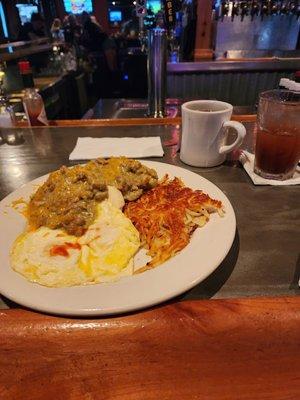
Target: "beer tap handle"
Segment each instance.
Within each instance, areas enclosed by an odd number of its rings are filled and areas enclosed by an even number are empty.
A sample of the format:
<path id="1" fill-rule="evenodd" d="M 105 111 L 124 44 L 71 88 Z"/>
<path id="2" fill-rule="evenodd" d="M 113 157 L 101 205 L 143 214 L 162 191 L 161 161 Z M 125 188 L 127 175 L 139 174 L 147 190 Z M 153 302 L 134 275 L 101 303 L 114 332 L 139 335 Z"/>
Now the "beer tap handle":
<path id="1" fill-rule="evenodd" d="M 224 19 L 224 16 L 227 16 L 229 12 L 229 3 L 227 1 L 223 1 L 221 4 L 221 21 L 225 20 Z"/>
<path id="2" fill-rule="evenodd" d="M 294 15 L 297 15 L 297 5 L 295 1 L 291 1 L 289 4 L 288 10 L 290 11 L 288 12 Z"/>
<path id="3" fill-rule="evenodd" d="M 280 14 L 284 14 L 283 15 L 287 14 L 288 10 L 286 3 L 283 1 L 282 0 L 280 7 Z"/>
<path id="4" fill-rule="evenodd" d="M 244 0 L 241 4 L 240 9 L 241 7 L 241 21 L 243 21 L 244 17 L 248 15 L 249 8 L 248 7 L 248 3 L 245 1 Z"/>
<path id="5" fill-rule="evenodd" d="M 273 15 L 277 14 L 278 12 L 278 3 L 276 1 L 272 1 L 270 5 L 270 14 Z"/>
<path id="6" fill-rule="evenodd" d="M 260 15 L 261 15 L 261 19 L 262 21 L 265 15 L 267 16 L 268 14 L 268 4 L 265 2 L 263 2 L 261 6 Z"/>
<path id="7" fill-rule="evenodd" d="M 233 21 L 235 16 L 238 16 L 239 14 L 239 7 L 240 7 L 239 3 L 235 2 L 233 2 L 231 17 L 231 21 Z"/>
<path id="8" fill-rule="evenodd" d="M 252 1 L 250 14 L 251 16 L 251 21 L 253 21 L 254 17 L 259 15 L 259 5 L 256 1 Z"/>

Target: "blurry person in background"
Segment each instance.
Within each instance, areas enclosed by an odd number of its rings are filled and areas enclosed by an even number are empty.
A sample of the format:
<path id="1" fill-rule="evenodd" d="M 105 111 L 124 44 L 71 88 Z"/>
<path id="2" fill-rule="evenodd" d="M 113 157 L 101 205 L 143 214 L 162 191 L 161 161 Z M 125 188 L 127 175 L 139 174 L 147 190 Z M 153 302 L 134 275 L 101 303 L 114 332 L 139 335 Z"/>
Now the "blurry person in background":
<path id="1" fill-rule="evenodd" d="M 91 61 L 95 65 L 94 79 L 96 94 L 100 94 L 104 97 L 111 96 L 117 80 L 117 47 L 114 39 L 109 37 L 107 33 L 103 30 L 99 24 L 94 22 L 88 13 L 84 12 L 82 15 L 81 19 L 83 27 L 83 33 L 81 39 L 81 44 L 86 50 Z"/>
<path id="2" fill-rule="evenodd" d="M 38 39 L 46 36 L 45 29 L 45 23 L 43 17 L 38 13 L 32 13 L 31 18 L 31 22 L 27 22 L 23 25 L 22 26 L 19 32 L 18 39 L 18 40 L 23 41 L 29 41 Z"/>
<path id="3" fill-rule="evenodd" d="M 84 47 L 90 52 L 103 52 L 103 45 L 108 36 L 101 28 L 99 24 L 95 23 L 87 12 L 83 12 L 81 18 L 83 29 L 83 33 L 81 38 L 81 42 Z"/>
<path id="4" fill-rule="evenodd" d="M 66 27 L 67 27 L 69 22 L 68 21 L 68 17 L 70 16 L 66 15 L 65 15 L 63 19 L 62 26 L 62 28 L 65 32 Z"/>
<path id="5" fill-rule="evenodd" d="M 63 25 L 63 30 L 64 34 L 65 42 L 72 45 L 75 45 L 82 33 L 82 29 L 81 25 L 77 22 L 75 15 L 71 14 L 64 18 Z"/>
<path id="6" fill-rule="evenodd" d="M 132 39 L 137 38 L 139 34 L 139 19 L 136 15 L 136 11 L 134 10 L 133 10 L 131 19 L 123 23 L 121 29 L 121 33 L 125 38 Z"/>
<path id="7" fill-rule="evenodd" d="M 107 65 L 111 71 L 115 71 L 117 67 L 117 61 L 116 45 L 113 38 L 110 38 L 106 32 L 102 29 L 99 23 L 94 22 L 89 14 L 84 12 L 82 15 L 83 30 L 82 41 L 83 46 L 90 52 L 92 52 L 100 54 L 100 53 L 104 54 L 107 64 Z"/>
<path id="8" fill-rule="evenodd" d="M 51 29 L 51 35 L 53 39 L 57 41 L 61 41 L 64 40 L 64 35 L 63 33 L 61 20 L 59 18 L 55 18 L 52 24 Z"/>
<path id="9" fill-rule="evenodd" d="M 78 22 L 76 16 L 71 14 L 64 17 L 62 29 L 63 31 L 63 39 L 65 43 L 64 47 L 65 57 L 65 62 L 66 70 L 70 71 L 77 69 L 77 60 L 83 57 L 82 50 L 80 43 L 82 32 L 82 25 Z"/>
<path id="10" fill-rule="evenodd" d="M 102 29 L 103 29 L 99 22 L 98 21 L 95 15 L 91 15 L 90 17 L 92 22 L 97 25 Z"/>

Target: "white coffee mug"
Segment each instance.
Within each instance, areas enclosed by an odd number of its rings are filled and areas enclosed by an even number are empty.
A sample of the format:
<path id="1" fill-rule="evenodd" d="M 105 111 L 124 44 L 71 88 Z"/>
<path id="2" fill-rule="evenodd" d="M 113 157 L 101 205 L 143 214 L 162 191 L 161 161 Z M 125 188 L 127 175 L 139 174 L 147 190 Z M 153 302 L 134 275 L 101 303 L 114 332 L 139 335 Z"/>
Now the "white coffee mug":
<path id="1" fill-rule="evenodd" d="M 230 121 L 233 109 L 231 104 L 224 102 L 212 100 L 197 100 L 184 103 L 182 106 L 182 135 L 181 142 L 180 159 L 185 163 L 192 166 L 203 167 L 211 167 L 219 165 L 225 161 L 226 154 L 241 145 L 246 133 L 246 129 L 241 123 L 234 121 Z M 224 145 L 226 129 L 228 127 L 233 128 L 236 132 L 237 136 L 235 142 L 229 145 Z"/>

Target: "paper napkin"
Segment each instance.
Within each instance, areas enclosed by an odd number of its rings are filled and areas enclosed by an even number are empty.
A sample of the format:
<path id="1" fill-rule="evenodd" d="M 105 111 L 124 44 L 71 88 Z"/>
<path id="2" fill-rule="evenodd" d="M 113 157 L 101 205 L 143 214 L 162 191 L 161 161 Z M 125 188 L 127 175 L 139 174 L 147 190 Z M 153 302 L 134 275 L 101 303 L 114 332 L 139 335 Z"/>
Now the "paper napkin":
<path id="1" fill-rule="evenodd" d="M 112 157 L 125 156 L 131 158 L 158 157 L 162 157 L 164 153 L 162 146 L 160 137 L 143 137 L 139 138 L 127 137 L 118 138 L 102 137 L 104 138 L 79 137 L 76 145 L 69 157 L 70 160 L 84 160 L 95 159 L 99 157 Z"/>
<path id="2" fill-rule="evenodd" d="M 271 185 L 278 186 L 295 185 L 300 184 L 300 170 L 298 167 L 292 178 L 283 181 L 268 179 L 266 179 L 258 175 L 254 172 L 254 154 L 248 152 L 244 150 L 241 154 L 240 157 L 240 161 L 242 164 L 245 170 L 255 185 Z"/>

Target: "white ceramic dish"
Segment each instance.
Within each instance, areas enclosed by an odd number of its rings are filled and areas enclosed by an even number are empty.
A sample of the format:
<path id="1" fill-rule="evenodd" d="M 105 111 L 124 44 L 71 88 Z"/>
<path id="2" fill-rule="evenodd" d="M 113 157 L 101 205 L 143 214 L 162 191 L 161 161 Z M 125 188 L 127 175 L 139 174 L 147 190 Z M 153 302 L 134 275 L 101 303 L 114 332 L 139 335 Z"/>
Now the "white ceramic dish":
<path id="1" fill-rule="evenodd" d="M 49 313 L 78 316 L 94 316 L 114 314 L 141 309 L 162 302 L 182 293 L 193 287 L 203 280 L 217 268 L 226 256 L 233 242 L 236 228 L 236 221 L 234 212 L 230 202 L 221 190 L 209 181 L 198 175 L 182 168 L 158 162 L 142 161 L 146 166 L 154 168 L 160 177 L 167 173 L 170 177 L 175 176 L 182 178 L 185 184 L 194 189 L 201 189 L 212 197 L 222 201 L 226 212 L 223 218 L 216 214 L 212 215 L 209 223 L 195 231 L 188 246 L 177 255 L 160 266 L 152 270 L 122 279 L 116 282 L 77 287 L 57 288 L 48 288 L 30 282 L 10 268 L 9 252 L 14 240 L 25 229 L 26 221 L 21 214 L 11 207 L 13 201 L 22 198 L 26 200 L 48 176 L 43 176 L 23 186 L 8 196 L 0 202 L 0 245 L 1 249 L 0 260 L 0 293 L 17 303 L 30 308 Z"/>

